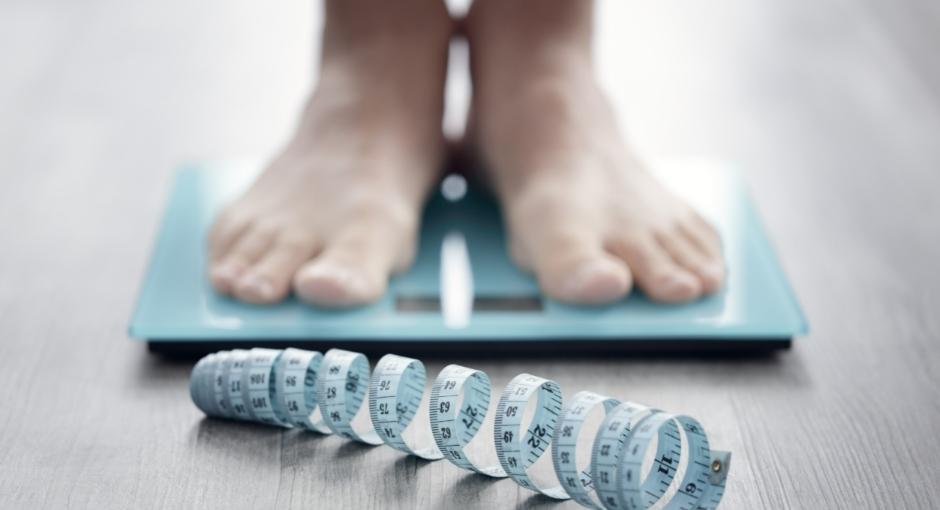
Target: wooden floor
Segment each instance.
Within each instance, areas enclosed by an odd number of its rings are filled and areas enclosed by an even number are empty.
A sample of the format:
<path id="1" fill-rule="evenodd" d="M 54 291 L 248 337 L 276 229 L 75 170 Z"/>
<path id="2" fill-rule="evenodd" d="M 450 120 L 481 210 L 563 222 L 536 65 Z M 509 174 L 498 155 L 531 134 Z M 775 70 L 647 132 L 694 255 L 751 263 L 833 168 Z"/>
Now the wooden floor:
<path id="1" fill-rule="evenodd" d="M 3 0 L 0 5 L 0 401 L 0 508 L 273 508 L 555 507 L 508 481 L 489 482 L 442 462 L 423 464 L 387 448 L 361 449 L 341 439 L 205 420 L 189 401 L 186 386 L 190 364 L 163 362 L 124 333 L 175 164 L 182 160 L 267 155 L 287 136 L 311 75 L 319 10 L 308 0 L 265 2 L 234 0 L 135 2 L 112 0 Z M 930 508 L 940 502 L 940 224 L 940 4 L 932 0 L 792 0 L 781 2 L 678 0 L 610 2 L 601 9 L 599 48 L 603 75 L 635 145 L 646 154 L 707 155 L 735 159 L 745 171 L 774 243 L 808 314 L 813 332 L 784 354 L 762 359 L 604 358 L 572 360 L 450 359 L 486 370 L 498 386 L 520 371 L 556 378 L 567 391 L 589 388 L 699 417 L 717 444 L 735 452 L 724 508 Z"/>

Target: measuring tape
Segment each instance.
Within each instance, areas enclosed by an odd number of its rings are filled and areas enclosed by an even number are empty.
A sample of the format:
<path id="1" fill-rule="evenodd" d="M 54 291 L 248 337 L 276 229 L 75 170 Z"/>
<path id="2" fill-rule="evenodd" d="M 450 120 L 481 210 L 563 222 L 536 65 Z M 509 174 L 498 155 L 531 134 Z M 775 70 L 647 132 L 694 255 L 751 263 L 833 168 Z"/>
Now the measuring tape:
<path id="1" fill-rule="evenodd" d="M 429 401 L 429 427 L 434 444 L 419 445 L 406 437 L 422 402 L 426 381 L 426 367 L 416 359 L 390 354 L 381 358 L 370 375 L 369 360 L 362 354 L 333 348 L 325 354 L 297 349 L 279 350 L 258 348 L 217 352 L 203 357 L 193 368 L 189 389 L 194 404 L 209 416 L 258 422 L 281 427 L 300 427 L 325 434 L 332 433 L 371 445 L 386 444 L 407 454 L 430 460 L 445 458 L 458 467 L 495 478 L 509 477 L 521 486 L 556 500 L 570 499 L 595 510 L 644 509 L 656 506 L 668 510 L 713 510 L 720 504 L 730 463 L 730 452 L 712 451 L 702 425 L 694 419 L 587 391 L 579 392 L 565 405 L 558 383 L 530 374 L 517 375 L 502 391 L 495 409 L 493 442 L 498 464 L 483 465 L 464 450 L 481 428 L 490 406 L 491 384 L 485 372 L 454 364 L 444 368 L 432 384 Z M 549 450 L 558 484 L 542 485 L 529 476 L 530 468 Z M 604 417 L 594 434 L 586 437 L 584 423 L 595 409 L 603 409 Z M 578 445 L 591 441 L 590 459 L 577 459 Z M 367 398 L 368 420 L 359 414 Z M 656 448 L 651 461 L 647 459 L 650 448 Z"/>

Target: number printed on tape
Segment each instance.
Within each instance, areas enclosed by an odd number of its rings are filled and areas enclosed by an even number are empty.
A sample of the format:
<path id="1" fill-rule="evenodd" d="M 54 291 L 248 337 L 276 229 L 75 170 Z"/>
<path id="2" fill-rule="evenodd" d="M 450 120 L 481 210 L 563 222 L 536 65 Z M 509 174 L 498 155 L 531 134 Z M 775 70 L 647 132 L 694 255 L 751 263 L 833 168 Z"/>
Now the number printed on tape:
<path id="1" fill-rule="evenodd" d="M 565 403 L 558 383 L 530 374 L 518 374 L 501 393 L 493 417 L 497 464 L 483 466 L 464 450 L 480 430 L 489 409 L 491 390 L 489 377 L 479 370 L 450 364 L 440 372 L 431 387 L 427 424 L 413 423 L 424 395 L 426 369 L 419 360 L 391 354 L 383 356 L 372 371 L 364 354 L 337 349 L 322 353 L 297 349 L 276 350 L 257 348 L 249 350 L 224 351 L 203 357 L 193 368 L 189 391 L 194 404 L 209 416 L 258 422 L 283 427 L 299 427 L 325 434 L 333 433 L 371 445 L 386 444 L 407 454 L 430 460 L 446 459 L 457 466 L 489 477 L 510 478 L 523 487 L 555 499 L 572 499 L 586 507 L 600 510 L 643 509 L 657 505 L 665 509 L 712 510 L 719 506 L 730 465 L 730 452 L 712 451 L 705 430 L 696 419 L 582 390 Z M 549 450 L 557 482 L 545 488 L 528 475 L 533 464 Z M 434 443 L 414 444 L 403 433 L 411 426 L 428 426 Z M 604 417 L 594 434 L 582 435 L 587 417 L 595 409 L 603 409 Z M 579 438 L 591 440 L 590 458 L 577 459 Z M 354 425 L 354 419 L 365 405 L 371 419 L 370 425 Z M 651 466 L 648 453 L 654 447 Z"/>

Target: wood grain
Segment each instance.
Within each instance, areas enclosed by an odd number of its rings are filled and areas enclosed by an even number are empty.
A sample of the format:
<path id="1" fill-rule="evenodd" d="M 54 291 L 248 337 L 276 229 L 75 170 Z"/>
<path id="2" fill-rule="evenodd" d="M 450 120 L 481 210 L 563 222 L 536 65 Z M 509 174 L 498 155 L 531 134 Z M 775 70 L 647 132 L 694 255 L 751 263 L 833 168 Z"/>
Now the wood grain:
<path id="1" fill-rule="evenodd" d="M 441 462 L 425 463 L 385 448 L 364 448 L 336 438 L 207 420 L 189 402 L 186 386 L 190 364 L 160 360 L 126 337 L 125 330 L 174 166 L 179 160 L 269 155 L 287 134 L 311 76 L 319 9 L 307 2 L 168 1 L 156 2 L 9 0 L 0 4 L 0 399 L 0 506 L 7 508 L 299 508 L 556 507 L 507 481 L 490 482 Z M 797 0 L 785 2 L 667 0 L 656 2 L 605 2 L 599 16 L 601 74 L 635 144 L 647 154 L 711 155 L 736 160 L 745 171 L 772 238 L 809 316 L 812 332 L 788 352 L 764 358 L 673 358 L 493 359 L 428 360 L 431 374 L 450 361 L 487 370 L 498 387 L 520 371 L 555 378 L 569 394 L 587 388 L 695 415 L 706 425 L 715 443 L 734 451 L 734 464 L 723 508 L 929 508 L 940 499 L 940 443 L 935 436 L 940 417 L 940 270 L 940 171 L 940 67 L 934 53 L 940 41 L 940 15 L 931 0 Z"/>

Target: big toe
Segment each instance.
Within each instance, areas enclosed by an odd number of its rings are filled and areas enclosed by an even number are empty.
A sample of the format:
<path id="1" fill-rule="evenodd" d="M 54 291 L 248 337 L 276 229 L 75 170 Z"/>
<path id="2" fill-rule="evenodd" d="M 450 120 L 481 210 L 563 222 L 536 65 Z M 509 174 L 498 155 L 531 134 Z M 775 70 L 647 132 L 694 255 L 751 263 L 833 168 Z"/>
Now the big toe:
<path id="1" fill-rule="evenodd" d="M 405 248 L 414 241 L 414 225 L 406 222 L 397 222 L 376 218 L 367 218 L 354 223 L 328 243 L 319 256 L 305 264 L 296 274 L 293 281 L 294 290 L 298 297 L 311 304 L 328 307 L 344 307 L 362 305 L 376 300 L 383 295 L 392 271 L 405 267 L 410 257 L 402 256 L 414 252 Z"/>
<path id="2" fill-rule="evenodd" d="M 293 284 L 295 292 L 300 299 L 312 304 L 328 307 L 339 307 L 354 306 L 368 303 L 377 299 L 381 296 L 386 285 L 385 279 L 371 275 L 362 267 L 358 267 L 345 263 L 329 261 L 313 261 L 303 268 L 295 275 Z"/>
<path id="3" fill-rule="evenodd" d="M 561 301 L 579 304 L 605 304 L 623 298 L 630 289 L 632 281 L 631 276 L 625 264 L 619 260 L 602 252 L 555 257 L 537 267 L 538 279 L 545 292 L 550 296 Z"/>

